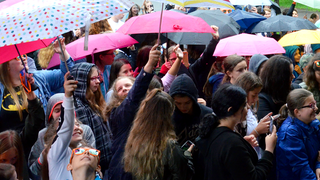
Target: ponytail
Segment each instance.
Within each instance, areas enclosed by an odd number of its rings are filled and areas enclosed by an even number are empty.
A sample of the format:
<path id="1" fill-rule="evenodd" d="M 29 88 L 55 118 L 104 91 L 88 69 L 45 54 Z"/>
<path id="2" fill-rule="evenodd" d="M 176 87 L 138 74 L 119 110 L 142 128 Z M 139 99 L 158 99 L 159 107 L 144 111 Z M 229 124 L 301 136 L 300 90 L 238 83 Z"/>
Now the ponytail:
<path id="1" fill-rule="evenodd" d="M 279 112 L 280 116 L 277 122 L 278 128 L 281 126 L 284 121 L 289 115 L 289 110 L 287 104 L 285 104 L 280 108 Z"/>
<path id="2" fill-rule="evenodd" d="M 207 138 L 211 131 L 212 132 L 220 123 L 219 118 L 217 116 L 213 111 L 211 114 L 208 114 L 203 117 L 200 123 L 199 128 L 199 136 L 202 138 Z"/>

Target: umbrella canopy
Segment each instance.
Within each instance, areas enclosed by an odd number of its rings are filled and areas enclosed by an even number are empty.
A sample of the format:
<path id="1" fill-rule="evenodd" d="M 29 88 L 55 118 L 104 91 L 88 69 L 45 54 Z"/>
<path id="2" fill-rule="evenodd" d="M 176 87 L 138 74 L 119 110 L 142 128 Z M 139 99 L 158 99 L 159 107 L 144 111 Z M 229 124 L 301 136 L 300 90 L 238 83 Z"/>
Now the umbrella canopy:
<path id="1" fill-rule="evenodd" d="M 306 5 L 307 6 L 318 9 L 320 9 L 320 0 L 295 0 L 295 2 Z"/>
<path id="2" fill-rule="evenodd" d="M 206 33 L 210 33 L 214 32 L 212 28 L 203 20 L 200 18 L 172 11 L 163 11 L 162 24 L 160 33 L 179 32 L 191 32 Z M 137 16 L 131 18 L 122 25 L 117 31 L 124 34 L 136 34 L 155 33 L 159 33 L 160 11 L 153 13 Z"/>
<path id="3" fill-rule="evenodd" d="M 301 45 L 308 44 L 320 44 L 320 31 L 316 30 L 301 30 L 299 31 L 287 34 L 280 39 L 279 42 L 280 45 L 283 46 Z"/>
<path id="4" fill-rule="evenodd" d="M 271 1 L 272 5 L 271 4 L 271 9 L 274 9 L 276 14 L 276 15 L 281 14 L 281 9 L 279 5 L 280 4 L 275 3 L 277 2 Z"/>
<path id="5" fill-rule="evenodd" d="M 250 30 L 246 31 L 252 33 L 267 32 L 272 32 L 291 31 L 305 29 L 317 29 L 317 28 L 314 24 L 307 20 L 284 15 L 276 15 L 278 16 L 271 17 L 267 19 L 260 22 Z"/>
<path id="6" fill-rule="evenodd" d="M 3 2 L 0 1 L 1 2 L 0 5 L 0 10 L 5 9 L 19 2 L 24 1 L 22 0 L 7 0 Z"/>
<path id="7" fill-rule="evenodd" d="M 126 35 L 119 33 L 107 33 L 105 34 L 89 35 L 88 51 L 84 51 L 84 43 L 85 37 L 79 39 L 67 45 L 66 44 L 66 49 L 70 55 L 70 56 L 76 60 L 77 60 L 86 56 L 92 54 L 108 50 L 111 50 L 130 46 L 138 42 L 134 39 L 128 35 Z M 49 64 L 47 68 L 50 68 L 60 64 L 60 60 L 58 55 L 54 55 Z"/>
<path id="8" fill-rule="evenodd" d="M 175 4 L 184 7 L 210 7 L 223 8 L 234 9 L 233 5 L 232 4 L 229 0 L 152 0 L 154 1 L 171 4 Z"/>
<path id="9" fill-rule="evenodd" d="M 198 10 L 188 14 L 190 15 L 202 18 L 202 19 L 210 25 L 215 25 L 219 27 L 219 32 L 220 38 L 223 38 L 238 34 L 239 34 L 239 30 L 240 28 L 239 24 L 232 19 L 232 18 L 218 10 Z M 185 32 L 183 33 L 170 33 L 168 34 L 168 38 L 179 44 L 200 45 L 204 45 L 209 44 L 210 40 L 212 39 L 212 35 L 208 33 L 193 33 Z"/>
<path id="10" fill-rule="evenodd" d="M 230 2 L 234 5 L 251 5 L 255 6 L 260 5 L 269 5 L 267 6 L 271 5 L 271 4 L 270 0 L 230 0 Z"/>
<path id="11" fill-rule="evenodd" d="M 133 4 L 128 0 L 101 0 L 97 1 L 87 0 L 24 0 L 8 7 L 0 11 L 0 47 L 6 45 L 17 44 L 23 42 L 34 41 L 34 40 L 51 38 L 60 34 L 85 26 L 86 17 L 92 23 L 93 23 L 112 16 L 128 11 Z"/>
<path id="12" fill-rule="evenodd" d="M 284 49 L 275 39 L 271 38 L 254 35 L 243 33 L 238 35 L 233 36 L 223 39 L 221 39 L 217 45 L 217 46 L 213 55 L 216 56 L 227 56 L 235 54 L 242 56 L 251 56 L 255 54 L 264 54 L 262 55 L 272 54 L 285 53 Z"/>
<path id="13" fill-rule="evenodd" d="M 267 18 L 258 14 L 254 13 L 252 13 L 240 10 L 235 10 L 235 11 L 229 14 L 228 15 L 234 19 L 240 26 L 242 28 L 239 30 L 244 30 L 251 26 L 253 24 L 261 21 L 267 19 Z"/>
<path id="14" fill-rule="evenodd" d="M 16 48 L 17 47 L 21 55 L 23 54 L 27 54 L 28 53 L 39 49 L 44 48 L 50 45 L 51 43 L 55 38 L 50 38 L 52 39 L 40 40 L 30 42 L 17 44 L 16 46 L 14 45 L 0 47 L 0 64 L 4 63 L 19 56 L 19 55 Z"/>

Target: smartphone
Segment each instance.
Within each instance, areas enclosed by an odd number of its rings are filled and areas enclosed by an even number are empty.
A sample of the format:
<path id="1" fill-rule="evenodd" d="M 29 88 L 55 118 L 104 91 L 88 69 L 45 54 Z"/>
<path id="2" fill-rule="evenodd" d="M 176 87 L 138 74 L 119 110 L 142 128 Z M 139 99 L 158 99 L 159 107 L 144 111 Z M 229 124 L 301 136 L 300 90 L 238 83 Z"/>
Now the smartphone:
<path id="1" fill-rule="evenodd" d="M 187 67 L 189 67 L 188 52 L 187 51 L 183 51 L 183 64 Z"/>
<path id="2" fill-rule="evenodd" d="M 271 121 L 270 119 L 269 133 L 272 133 L 273 129 L 274 120 L 277 120 L 280 116 L 280 114 L 276 114 L 278 115 L 273 116 L 275 117 L 271 116 L 270 117 Z"/>
<path id="3" fill-rule="evenodd" d="M 188 140 L 181 146 L 181 147 L 183 151 L 187 151 L 191 145 L 195 145 L 194 144 L 192 141 Z"/>

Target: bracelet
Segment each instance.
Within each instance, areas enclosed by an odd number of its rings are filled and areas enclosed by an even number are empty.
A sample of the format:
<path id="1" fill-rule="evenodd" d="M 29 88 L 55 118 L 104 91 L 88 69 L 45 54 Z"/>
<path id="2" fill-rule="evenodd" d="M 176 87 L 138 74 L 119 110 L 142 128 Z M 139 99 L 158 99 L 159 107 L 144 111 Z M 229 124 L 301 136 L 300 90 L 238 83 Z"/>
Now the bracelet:
<path id="1" fill-rule="evenodd" d="M 260 134 L 255 130 L 257 129 L 254 129 L 255 133 L 259 136 Z"/>

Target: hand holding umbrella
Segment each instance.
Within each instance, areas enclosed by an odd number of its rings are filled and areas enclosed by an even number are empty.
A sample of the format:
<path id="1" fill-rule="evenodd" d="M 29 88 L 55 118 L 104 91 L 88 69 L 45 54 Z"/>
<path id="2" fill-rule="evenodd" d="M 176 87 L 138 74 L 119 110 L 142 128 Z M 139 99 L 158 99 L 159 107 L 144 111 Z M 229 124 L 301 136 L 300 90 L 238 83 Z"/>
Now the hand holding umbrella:
<path id="1" fill-rule="evenodd" d="M 216 32 L 212 33 L 211 33 L 213 37 L 215 40 L 219 39 L 219 34 L 218 29 L 220 28 L 214 25 L 211 25 L 211 28 Z"/>
<path id="2" fill-rule="evenodd" d="M 37 97 L 34 92 L 35 91 L 31 89 L 31 86 L 34 85 L 35 81 L 33 77 L 33 74 L 27 74 L 22 78 L 21 79 L 21 83 L 25 91 L 26 91 L 28 101 L 29 100 L 33 100 Z M 23 83 L 26 82 L 28 83 Z"/>
<path id="3" fill-rule="evenodd" d="M 70 58 L 70 56 L 66 50 L 66 47 L 64 42 L 65 40 L 65 38 L 58 38 L 54 41 L 53 45 L 55 53 L 59 54 L 60 59 L 64 62 L 66 67 L 67 71 L 69 71 L 66 60 Z"/>

